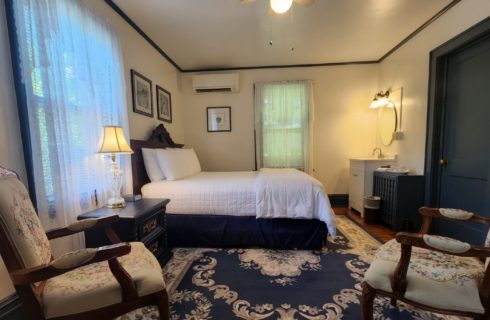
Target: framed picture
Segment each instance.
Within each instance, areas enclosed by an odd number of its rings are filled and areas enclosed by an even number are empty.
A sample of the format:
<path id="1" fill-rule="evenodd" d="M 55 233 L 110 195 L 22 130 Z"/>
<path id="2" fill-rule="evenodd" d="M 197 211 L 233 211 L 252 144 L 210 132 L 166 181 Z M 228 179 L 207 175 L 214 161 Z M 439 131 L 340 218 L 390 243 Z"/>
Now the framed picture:
<path id="1" fill-rule="evenodd" d="M 149 79 L 132 69 L 131 70 L 131 82 L 133 102 L 133 112 L 148 116 L 153 118 L 153 111 L 152 88 L 152 83 Z"/>
<path id="2" fill-rule="evenodd" d="M 207 107 L 207 132 L 227 132 L 231 131 L 231 107 L 227 106 L 228 107 Z"/>
<path id="3" fill-rule="evenodd" d="M 170 92 L 157 85 L 156 84 L 157 106 L 157 115 L 158 119 L 167 122 L 172 123 L 172 115 L 171 96 Z"/>

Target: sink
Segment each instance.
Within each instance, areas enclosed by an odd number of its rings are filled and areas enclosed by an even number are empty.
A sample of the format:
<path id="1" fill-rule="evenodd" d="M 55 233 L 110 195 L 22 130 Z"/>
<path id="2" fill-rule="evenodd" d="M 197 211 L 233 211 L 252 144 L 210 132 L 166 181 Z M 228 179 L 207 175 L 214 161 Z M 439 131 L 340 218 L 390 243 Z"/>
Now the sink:
<path id="1" fill-rule="evenodd" d="M 396 160 L 397 155 L 383 155 L 383 157 L 379 158 L 377 156 L 369 155 L 365 156 L 351 157 L 350 160 L 367 161 L 381 161 L 392 160 Z"/>

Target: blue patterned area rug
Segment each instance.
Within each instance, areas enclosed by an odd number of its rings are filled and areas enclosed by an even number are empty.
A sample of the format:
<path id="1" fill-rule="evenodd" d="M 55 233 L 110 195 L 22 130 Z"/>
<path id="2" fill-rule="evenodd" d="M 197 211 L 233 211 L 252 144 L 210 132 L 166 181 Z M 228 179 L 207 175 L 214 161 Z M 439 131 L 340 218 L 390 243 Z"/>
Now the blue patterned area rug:
<path id="1" fill-rule="evenodd" d="M 165 267 L 164 272 L 170 298 L 172 320 L 183 319 L 191 320 L 210 319 L 277 319 L 286 320 L 301 319 L 318 320 L 335 319 L 356 320 L 361 319 L 360 311 L 361 285 L 364 274 L 379 243 L 346 217 L 337 216 L 339 236 L 335 243 L 329 241 L 327 247 L 320 251 L 280 251 L 260 249 L 174 249 L 174 257 Z M 391 307 L 387 298 L 378 297 L 375 301 L 375 319 L 461 319 L 427 312 L 399 302 L 397 308 Z M 152 307 L 140 309 L 121 317 L 121 320 L 158 319 L 156 309 Z"/>

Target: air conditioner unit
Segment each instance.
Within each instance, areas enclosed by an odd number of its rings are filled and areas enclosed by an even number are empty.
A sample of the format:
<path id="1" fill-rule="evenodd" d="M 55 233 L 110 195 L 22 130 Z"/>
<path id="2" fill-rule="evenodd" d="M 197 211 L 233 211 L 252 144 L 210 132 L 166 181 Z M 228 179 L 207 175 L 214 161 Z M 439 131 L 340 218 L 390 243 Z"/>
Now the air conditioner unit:
<path id="1" fill-rule="evenodd" d="M 229 73 L 227 74 L 204 74 L 194 75 L 192 78 L 192 85 L 193 91 L 197 93 L 216 92 L 239 92 L 239 73 Z"/>

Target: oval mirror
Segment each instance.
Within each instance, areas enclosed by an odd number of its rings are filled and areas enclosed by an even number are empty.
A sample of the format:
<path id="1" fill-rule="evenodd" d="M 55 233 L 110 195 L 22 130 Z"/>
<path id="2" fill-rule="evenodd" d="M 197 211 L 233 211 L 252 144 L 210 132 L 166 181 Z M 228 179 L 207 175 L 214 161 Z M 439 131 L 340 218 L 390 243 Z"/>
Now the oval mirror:
<path id="1" fill-rule="evenodd" d="M 392 143 L 393 139 L 393 134 L 397 129 L 397 117 L 396 110 L 393 103 L 390 103 L 380 108 L 378 116 L 379 132 L 379 138 L 383 145 L 388 146 Z"/>

